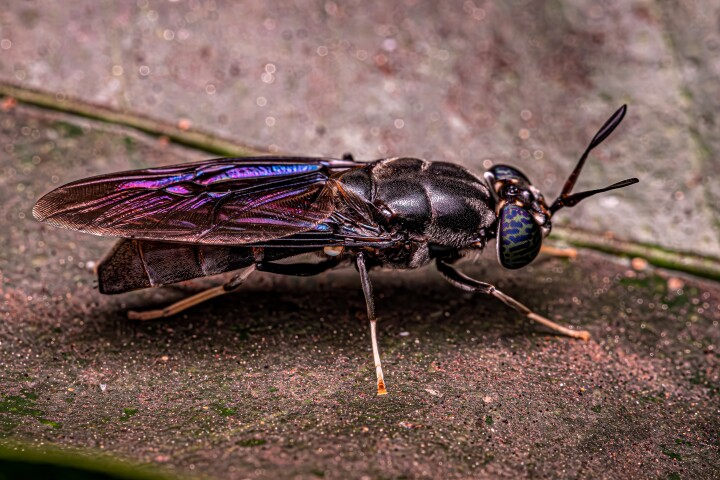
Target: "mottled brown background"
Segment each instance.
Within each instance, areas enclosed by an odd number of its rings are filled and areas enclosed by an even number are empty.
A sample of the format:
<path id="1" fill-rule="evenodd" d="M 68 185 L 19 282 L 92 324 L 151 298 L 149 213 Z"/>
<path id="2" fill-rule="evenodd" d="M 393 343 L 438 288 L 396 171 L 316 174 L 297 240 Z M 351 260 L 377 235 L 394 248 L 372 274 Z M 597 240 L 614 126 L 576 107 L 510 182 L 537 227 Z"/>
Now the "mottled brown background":
<path id="1" fill-rule="evenodd" d="M 33 201 L 54 186 L 91 174 L 206 158 L 209 153 L 183 148 L 125 128 L 5 100 L 0 115 L 0 294 L 0 435 L 9 442 L 76 447 L 166 467 L 177 473 L 228 478 L 497 478 L 713 478 L 719 470 L 718 360 L 720 286 L 635 262 L 636 271 L 623 259 L 582 250 L 577 262 L 544 257 L 520 273 L 498 272 L 492 260 L 464 267 L 474 275 L 495 283 L 546 316 L 593 332 L 589 344 L 548 336 L 496 302 L 452 290 L 432 269 L 406 274 L 374 274 L 381 318 L 380 340 L 391 396 L 376 398 L 362 296 L 353 270 L 308 280 L 257 275 L 243 292 L 191 310 L 179 320 L 137 326 L 124 320 L 125 309 L 162 305 L 215 282 L 102 298 L 93 287 L 92 266 L 113 241 L 49 228 L 30 220 Z M 552 198 L 596 129 L 622 103 L 630 105 L 626 121 L 592 157 L 578 187 L 600 187 L 632 175 L 642 184 L 588 201 L 556 218 L 565 228 L 719 258 L 720 138 L 716 121 L 720 98 L 720 1 L 706 1 L 289 2 L 123 1 L 17 1 L 0 6 L 0 84 L 31 88 L 192 129 L 198 128 L 262 150 L 336 157 L 347 151 L 364 160 L 403 154 L 454 161 L 480 171 L 491 162 L 517 164 Z"/>

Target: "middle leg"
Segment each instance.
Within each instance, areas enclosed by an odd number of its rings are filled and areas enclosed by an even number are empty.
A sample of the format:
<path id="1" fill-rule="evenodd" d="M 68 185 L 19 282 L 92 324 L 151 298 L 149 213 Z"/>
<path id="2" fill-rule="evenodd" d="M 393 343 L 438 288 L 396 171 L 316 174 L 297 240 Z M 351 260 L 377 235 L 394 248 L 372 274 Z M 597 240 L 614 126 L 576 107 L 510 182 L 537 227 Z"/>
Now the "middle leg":
<path id="1" fill-rule="evenodd" d="M 371 331 L 371 341 L 376 369 L 377 381 L 377 391 L 378 395 L 387 395 L 377 341 L 376 327 L 377 319 L 375 313 L 375 308 L 372 287 L 365 262 L 364 254 L 361 251 L 357 256 L 356 261 L 358 270 L 360 274 L 362 286 L 367 308 Z M 257 267 L 258 271 L 287 275 L 304 276 L 314 275 L 338 265 L 341 261 L 337 256 L 318 263 L 278 264 L 280 263 L 258 262 Z"/>
<path id="2" fill-rule="evenodd" d="M 237 289 L 250 275 L 255 269 L 255 264 L 241 270 L 226 283 L 217 287 L 211 288 L 172 304 L 162 309 L 143 311 L 128 311 L 128 319 L 144 321 L 159 319 L 175 315 L 187 309 L 211 299 L 231 292 Z"/>
<path id="3" fill-rule="evenodd" d="M 376 319 L 373 293 L 363 252 L 358 252 L 356 259 L 357 267 L 360 274 L 361 282 L 366 302 L 367 312 L 369 318 L 371 331 L 371 341 L 376 369 L 377 381 L 377 395 L 384 395 L 388 393 L 386 389 L 379 351 L 377 342 L 376 327 L 377 319 Z"/>

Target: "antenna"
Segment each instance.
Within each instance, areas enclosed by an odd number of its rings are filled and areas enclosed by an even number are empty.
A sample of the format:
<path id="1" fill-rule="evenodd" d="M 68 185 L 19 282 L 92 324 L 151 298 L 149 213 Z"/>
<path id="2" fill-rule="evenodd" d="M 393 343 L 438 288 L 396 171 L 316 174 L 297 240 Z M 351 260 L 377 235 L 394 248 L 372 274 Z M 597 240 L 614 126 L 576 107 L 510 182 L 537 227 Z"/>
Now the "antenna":
<path id="1" fill-rule="evenodd" d="M 623 105 L 609 118 L 596 134 L 580 158 L 575 168 L 568 178 L 561 193 L 550 208 L 550 212 L 554 214 L 559 209 L 565 207 L 572 207 L 584 199 L 590 196 L 607 191 L 625 187 L 639 182 L 638 178 L 630 178 L 601 189 L 594 190 L 570 194 L 579 176 L 587 158 L 590 152 L 607 138 L 623 120 L 627 110 L 627 106 Z"/>

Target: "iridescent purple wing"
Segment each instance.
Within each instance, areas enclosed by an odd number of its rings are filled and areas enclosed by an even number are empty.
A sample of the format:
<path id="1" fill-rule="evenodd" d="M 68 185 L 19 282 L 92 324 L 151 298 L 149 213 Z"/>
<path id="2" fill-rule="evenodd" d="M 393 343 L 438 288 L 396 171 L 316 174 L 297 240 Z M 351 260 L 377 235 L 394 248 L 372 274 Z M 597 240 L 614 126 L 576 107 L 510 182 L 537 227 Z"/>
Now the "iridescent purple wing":
<path id="1" fill-rule="evenodd" d="M 37 219 L 60 227 L 105 236 L 222 245 L 234 245 L 261 242 L 311 230 L 330 216 L 334 209 L 334 191 L 326 186 L 329 176 L 335 172 L 363 165 L 354 161 L 316 158 L 275 157 L 217 159 L 181 165 L 124 172 L 95 177 L 70 183 L 47 194 L 34 206 L 33 213 Z"/>

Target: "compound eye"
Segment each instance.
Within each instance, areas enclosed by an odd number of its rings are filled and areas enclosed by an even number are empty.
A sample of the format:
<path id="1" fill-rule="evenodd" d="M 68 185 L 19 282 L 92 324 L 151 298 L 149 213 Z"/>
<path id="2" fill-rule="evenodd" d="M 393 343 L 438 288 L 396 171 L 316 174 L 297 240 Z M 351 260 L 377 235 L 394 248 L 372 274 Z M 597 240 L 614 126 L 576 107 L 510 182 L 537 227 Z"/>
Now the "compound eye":
<path id="1" fill-rule="evenodd" d="M 506 205 L 500 212 L 499 224 L 497 232 L 497 249 L 498 259 L 502 266 L 509 269 L 517 269 L 530 264 L 539 253 L 542 241 L 542 231 L 530 213 L 524 209 L 515 205 Z"/>

